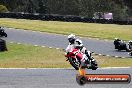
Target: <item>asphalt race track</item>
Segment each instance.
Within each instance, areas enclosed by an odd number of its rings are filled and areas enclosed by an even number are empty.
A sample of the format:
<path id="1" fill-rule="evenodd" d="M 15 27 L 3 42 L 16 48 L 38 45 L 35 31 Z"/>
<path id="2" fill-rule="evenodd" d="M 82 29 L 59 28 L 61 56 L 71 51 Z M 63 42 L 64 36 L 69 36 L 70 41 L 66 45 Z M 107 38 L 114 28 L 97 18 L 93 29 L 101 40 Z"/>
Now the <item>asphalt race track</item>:
<path id="1" fill-rule="evenodd" d="M 17 42 L 25 44 L 29 44 L 43 46 L 58 48 L 63 48 L 64 50 L 67 46 L 68 45 L 67 36 L 62 35 L 58 34 L 45 33 L 33 31 L 21 30 L 9 28 L 5 28 L 5 32 L 9 35 L 8 36 L 7 38 L 2 38 L 8 41 L 9 42 Z M 123 57 L 131 57 L 128 54 L 128 52 L 122 51 L 118 51 L 114 49 L 113 41 L 96 40 L 95 38 L 95 40 L 87 38 L 81 38 L 81 41 L 82 39 L 84 45 L 85 45 L 87 49 L 98 54 L 114 56 Z"/>
<path id="2" fill-rule="evenodd" d="M 78 85 L 76 81 L 76 77 L 77 71 L 70 69 L 0 69 L 0 88 L 132 88 L 132 84 L 131 82 L 128 84 L 86 84 L 83 86 Z M 118 69 L 99 69 L 95 71 L 89 70 L 87 70 L 87 73 L 100 74 L 118 74 L 128 74 L 132 75 L 132 68 L 124 68 L 120 69 L 122 68 Z"/>

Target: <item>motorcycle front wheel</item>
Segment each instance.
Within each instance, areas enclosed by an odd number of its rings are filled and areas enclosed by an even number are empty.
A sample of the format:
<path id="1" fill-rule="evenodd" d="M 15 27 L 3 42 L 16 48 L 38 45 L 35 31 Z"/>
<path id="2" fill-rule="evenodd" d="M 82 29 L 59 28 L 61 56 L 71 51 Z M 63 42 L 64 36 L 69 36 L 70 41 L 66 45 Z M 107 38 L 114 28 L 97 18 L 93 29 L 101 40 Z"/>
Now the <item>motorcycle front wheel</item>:
<path id="1" fill-rule="evenodd" d="M 69 61 L 72 66 L 77 70 L 79 70 L 80 62 L 78 61 L 77 63 L 76 59 L 72 58 L 69 58 Z"/>

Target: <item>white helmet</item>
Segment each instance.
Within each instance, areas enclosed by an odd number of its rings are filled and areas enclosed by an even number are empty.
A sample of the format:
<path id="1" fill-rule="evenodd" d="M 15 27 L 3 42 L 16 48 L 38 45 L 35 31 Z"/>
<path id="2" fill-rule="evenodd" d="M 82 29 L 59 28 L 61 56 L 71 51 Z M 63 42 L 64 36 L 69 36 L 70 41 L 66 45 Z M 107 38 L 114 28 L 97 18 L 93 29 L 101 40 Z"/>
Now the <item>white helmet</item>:
<path id="1" fill-rule="evenodd" d="M 132 40 L 129 40 L 129 42 L 132 42 Z"/>
<path id="2" fill-rule="evenodd" d="M 130 39 L 129 44 L 132 44 L 132 40 L 131 41 Z"/>
<path id="3" fill-rule="evenodd" d="M 71 38 L 75 39 L 75 35 L 74 34 L 70 34 L 69 36 L 68 34 L 68 39 Z"/>
<path id="4" fill-rule="evenodd" d="M 115 38 L 116 41 L 122 41 L 118 38 Z"/>
<path id="5" fill-rule="evenodd" d="M 76 41 L 79 45 L 82 44 L 82 40 L 78 39 L 76 39 Z"/>
<path id="6" fill-rule="evenodd" d="M 83 46 L 82 41 L 80 39 L 76 39 L 76 43 L 80 46 Z"/>
<path id="7" fill-rule="evenodd" d="M 116 40 L 119 38 L 114 38 Z"/>
<path id="8" fill-rule="evenodd" d="M 74 44 L 76 39 L 74 34 L 70 34 L 68 37 L 68 39 L 70 44 Z"/>

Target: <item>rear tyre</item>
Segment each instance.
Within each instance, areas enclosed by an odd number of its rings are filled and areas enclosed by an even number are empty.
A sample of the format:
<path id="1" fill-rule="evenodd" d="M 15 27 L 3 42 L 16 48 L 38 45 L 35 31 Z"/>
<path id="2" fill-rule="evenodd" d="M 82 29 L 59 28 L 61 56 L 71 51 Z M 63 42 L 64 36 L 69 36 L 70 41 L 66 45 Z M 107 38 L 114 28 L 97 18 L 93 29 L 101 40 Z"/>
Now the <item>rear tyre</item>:
<path id="1" fill-rule="evenodd" d="M 127 48 L 126 51 L 126 52 L 130 52 Z"/>
<path id="2" fill-rule="evenodd" d="M 93 68 L 92 66 L 92 70 L 95 70 L 99 67 L 94 66 Z"/>
<path id="3" fill-rule="evenodd" d="M 122 50 L 118 48 L 118 51 L 120 51 Z"/>
<path id="4" fill-rule="evenodd" d="M 96 70 L 98 67 L 96 60 L 95 60 L 91 62 L 91 68 L 92 70 Z M 93 57 L 93 59 L 94 59 L 94 58 Z"/>
<path id="5" fill-rule="evenodd" d="M 4 36 L 7 37 L 7 36 L 6 32 Z"/>
<path id="6" fill-rule="evenodd" d="M 132 50 L 129 55 L 132 56 Z"/>

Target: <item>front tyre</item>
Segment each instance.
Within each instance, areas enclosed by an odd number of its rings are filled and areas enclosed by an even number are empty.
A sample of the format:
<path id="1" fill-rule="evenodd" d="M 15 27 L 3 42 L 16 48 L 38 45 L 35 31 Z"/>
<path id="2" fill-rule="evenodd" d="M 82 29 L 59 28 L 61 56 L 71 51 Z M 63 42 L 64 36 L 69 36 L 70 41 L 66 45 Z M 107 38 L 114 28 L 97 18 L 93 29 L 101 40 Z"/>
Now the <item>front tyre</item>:
<path id="1" fill-rule="evenodd" d="M 79 70 L 80 63 L 78 62 L 73 58 L 69 58 L 69 61 L 72 66 L 77 70 Z"/>

